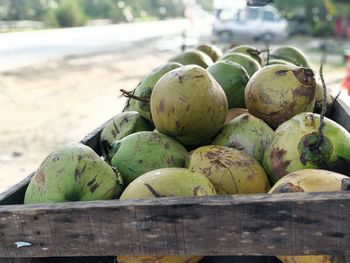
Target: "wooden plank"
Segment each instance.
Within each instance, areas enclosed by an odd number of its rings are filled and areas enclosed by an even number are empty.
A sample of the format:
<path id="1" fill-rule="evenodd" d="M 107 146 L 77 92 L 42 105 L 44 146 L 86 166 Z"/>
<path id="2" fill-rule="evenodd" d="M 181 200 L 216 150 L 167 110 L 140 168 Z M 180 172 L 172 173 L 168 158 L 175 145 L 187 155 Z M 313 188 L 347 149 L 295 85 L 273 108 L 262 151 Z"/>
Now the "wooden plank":
<path id="1" fill-rule="evenodd" d="M 342 179 L 342 182 L 341 187 L 342 191 L 349 191 L 350 189 L 350 178 L 346 178 Z"/>
<path id="2" fill-rule="evenodd" d="M 18 183 L 7 190 L 1 193 L 0 194 L 0 205 L 18 204 L 22 204 L 27 186 L 34 174 L 33 172 L 32 174 L 27 177 L 23 180 Z"/>
<path id="3" fill-rule="evenodd" d="M 114 257 L 73 257 L 75 258 L 69 257 L 71 258 L 63 257 L 53 257 L 51 258 L 0 258 L 0 262 L 3 263 L 115 263 Z"/>
<path id="4" fill-rule="evenodd" d="M 335 102 L 332 115 L 331 118 L 335 121 L 341 125 L 350 132 L 350 99 L 344 91 L 338 98 Z"/>
<path id="5" fill-rule="evenodd" d="M 28 258 L 0 258 L 0 262 L 3 263 L 34 263 L 33 260 L 34 259 Z"/>
<path id="6" fill-rule="evenodd" d="M 350 209 L 350 192 L 337 192 L 333 193 L 302 193 L 267 195 L 222 196 L 189 198 L 162 198 L 143 200 L 138 200 L 65 203 L 61 204 L 0 206 L 0 257 L 41 257 L 64 256 L 100 256 L 117 254 L 132 255 L 186 255 L 190 254 L 201 255 L 301 255 L 313 254 L 348 255 L 350 251 L 350 229 L 349 225 Z M 16 248 L 15 243 L 19 241 L 30 242 L 31 246 Z"/>
<path id="7" fill-rule="evenodd" d="M 115 263 L 114 258 L 115 257 L 68 257 L 70 258 L 65 257 L 54 257 L 50 258 L 0 258 L 0 263 Z M 282 263 L 278 259 L 274 257 L 258 256 L 216 256 L 214 257 L 206 257 L 199 263 Z M 347 263 L 344 261 L 340 261 L 337 263 Z"/>
<path id="8" fill-rule="evenodd" d="M 97 154 L 101 156 L 100 140 L 100 136 L 103 129 L 110 120 L 108 120 L 108 121 L 104 123 L 97 128 L 82 139 L 80 142 L 88 146 L 94 150 Z"/>
<path id="9" fill-rule="evenodd" d="M 214 257 L 207 257 L 203 259 L 200 263 L 280 263 L 282 262 L 275 257 L 259 256 L 216 256 Z"/>

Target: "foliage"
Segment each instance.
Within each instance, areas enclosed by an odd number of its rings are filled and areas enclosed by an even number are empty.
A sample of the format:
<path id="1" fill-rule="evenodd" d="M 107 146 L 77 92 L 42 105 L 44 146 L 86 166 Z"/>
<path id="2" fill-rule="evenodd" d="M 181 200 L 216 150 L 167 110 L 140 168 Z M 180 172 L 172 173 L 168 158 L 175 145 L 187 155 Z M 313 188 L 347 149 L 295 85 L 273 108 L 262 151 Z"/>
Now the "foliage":
<path id="1" fill-rule="evenodd" d="M 211 12 L 215 9 L 214 8 L 213 0 L 197 0 L 197 4 L 198 4 L 205 10 Z"/>
<path id="2" fill-rule="evenodd" d="M 50 9 L 47 14 L 44 20 L 44 22 L 45 26 L 51 28 L 55 28 L 60 26 L 60 24 L 57 18 L 56 13 L 54 9 Z"/>
<path id="3" fill-rule="evenodd" d="M 285 0 L 275 0 L 274 2 L 276 7 L 283 12 L 284 15 L 287 19 L 292 20 L 297 18 L 303 21 L 303 23 L 310 25 L 311 31 L 310 33 L 315 36 L 329 36 L 332 34 L 334 26 L 334 21 L 337 16 L 339 16 L 339 12 L 343 12 L 344 10 L 340 10 L 335 3 L 331 0 L 306 0 L 308 1 L 300 0 L 287 1 Z M 347 5 L 348 15 L 350 15 L 349 9 L 350 5 L 348 3 Z"/>
<path id="4" fill-rule="evenodd" d="M 81 26 L 85 24 L 86 20 L 86 18 L 82 10 L 76 1 L 66 0 L 62 0 L 59 4 L 57 8 L 54 12 L 55 15 L 57 20 L 60 27 L 68 27 Z"/>
<path id="5" fill-rule="evenodd" d="M 152 18 L 164 19 L 170 17 L 183 17 L 185 7 L 184 0 L 0 0 L 0 20 L 37 20 L 44 21 L 47 26 L 51 27 L 64 26 L 62 27 L 83 25 L 87 19 L 110 19 L 114 22 L 130 22 L 136 20 L 146 20 Z M 325 35 L 329 35 L 333 32 L 335 18 L 340 16 L 350 18 L 350 3 L 346 1 L 339 3 L 334 0 L 274 0 L 274 4 L 282 13 L 287 19 L 292 20 L 300 19 L 311 30 L 309 30 L 314 36 Z M 209 12 L 213 10 L 213 0 L 196 0 L 196 2 Z"/>
<path id="6" fill-rule="evenodd" d="M 48 10 L 48 0 L 0 0 L 0 20 L 6 20 L 4 21 L 15 20 L 42 20 L 45 16 Z"/>

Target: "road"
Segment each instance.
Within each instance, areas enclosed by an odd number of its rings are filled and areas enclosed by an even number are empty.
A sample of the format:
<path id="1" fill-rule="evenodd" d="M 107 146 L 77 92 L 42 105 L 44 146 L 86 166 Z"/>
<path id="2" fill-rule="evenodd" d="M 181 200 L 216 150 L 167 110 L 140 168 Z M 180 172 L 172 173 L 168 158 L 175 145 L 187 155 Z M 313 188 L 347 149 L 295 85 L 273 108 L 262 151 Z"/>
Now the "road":
<path id="1" fill-rule="evenodd" d="M 144 22 L 129 24 L 108 25 L 45 30 L 25 32 L 7 33 L 0 34 L 0 71 L 5 71 L 20 67 L 27 66 L 40 62 L 65 56 L 89 54 L 102 52 L 117 51 L 121 51 L 125 50 L 137 42 L 158 37 L 180 36 L 184 29 L 188 28 L 188 21 L 184 19 L 177 19 L 173 20 Z"/>

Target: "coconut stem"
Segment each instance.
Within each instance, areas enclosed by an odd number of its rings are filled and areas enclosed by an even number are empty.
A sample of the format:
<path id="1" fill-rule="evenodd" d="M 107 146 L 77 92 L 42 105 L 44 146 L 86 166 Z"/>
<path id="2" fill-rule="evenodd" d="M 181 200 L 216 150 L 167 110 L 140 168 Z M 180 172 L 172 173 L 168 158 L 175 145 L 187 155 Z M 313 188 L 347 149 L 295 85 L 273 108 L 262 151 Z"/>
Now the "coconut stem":
<path id="1" fill-rule="evenodd" d="M 326 60 L 326 51 L 324 51 L 321 58 L 321 63 L 319 71 L 320 77 L 322 83 L 323 91 L 323 98 L 322 109 L 320 117 L 320 124 L 318 129 L 319 137 L 317 145 L 317 149 L 321 145 L 324 139 L 323 133 L 323 129 L 325 125 L 325 123 L 324 119 L 327 109 L 327 104 L 326 106 L 327 98 L 327 90 L 323 74 L 323 65 L 325 64 Z"/>
<path id="2" fill-rule="evenodd" d="M 266 46 L 266 53 L 267 51 L 266 57 L 267 55 L 266 61 L 266 65 L 269 65 L 270 59 L 270 42 L 268 41 L 267 40 L 265 44 Z"/>
<path id="3" fill-rule="evenodd" d="M 142 102 L 149 103 L 150 101 L 150 97 L 144 97 L 136 96 L 133 94 L 131 93 L 133 92 L 129 92 L 123 89 L 120 89 L 120 91 L 124 94 L 122 95 L 128 98 L 131 98 Z"/>
<path id="4" fill-rule="evenodd" d="M 267 57 L 265 65 L 267 65 L 265 66 L 269 65 L 270 57 L 272 57 L 272 55 L 270 53 L 270 47 L 269 43 L 266 43 L 266 48 L 259 51 L 258 51 L 260 54 L 265 52 L 268 54 L 266 55 Z"/>
<path id="5" fill-rule="evenodd" d="M 254 56 L 254 55 L 258 55 L 257 56 L 261 54 L 263 51 L 264 53 L 264 50 L 260 51 L 255 49 L 249 49 L 248 48 L 247 53 Z"/>

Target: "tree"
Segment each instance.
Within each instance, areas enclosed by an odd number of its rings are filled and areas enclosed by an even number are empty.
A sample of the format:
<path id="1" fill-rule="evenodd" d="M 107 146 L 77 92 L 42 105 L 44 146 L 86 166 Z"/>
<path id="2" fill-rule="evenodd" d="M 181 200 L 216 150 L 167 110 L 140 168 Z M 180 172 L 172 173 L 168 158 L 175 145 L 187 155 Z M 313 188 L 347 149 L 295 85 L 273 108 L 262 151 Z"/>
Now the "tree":
<path id="1" fill-rule="evenodd" d="M 79 5 L 76 1 L 66 0 L 64 0 L 59 3 L 59 5 L 55 11 L 55 15 L 58 22 L 61 27 L 68 27 L 81 26 L 85 24 L 86 20 L 86 18 L 82 10 Z"/>
<path id="2" fill-rule="evenodd" d="M 328 36 L 332 33 L 333 29 L 333 18 L 335 14 L 335 8 L 334 3 L 330 0 L 307 0 L 309 1 L 299 0 L 290 1 L 282 0 L 275 0 L 274 4 L 288 19 L 292 19 L 297 16 L 298 17 L 302 17 L 311 27 L 311 31 L 312 35 L 317 36 Z"/>

